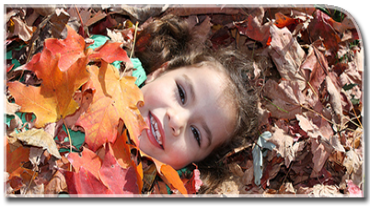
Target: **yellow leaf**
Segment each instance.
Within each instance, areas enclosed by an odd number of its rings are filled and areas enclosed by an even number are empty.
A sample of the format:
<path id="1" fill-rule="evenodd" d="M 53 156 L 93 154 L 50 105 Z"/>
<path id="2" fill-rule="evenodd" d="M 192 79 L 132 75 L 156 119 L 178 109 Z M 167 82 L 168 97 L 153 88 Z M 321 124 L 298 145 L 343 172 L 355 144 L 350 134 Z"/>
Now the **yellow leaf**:
<path id="1" fill-rule="evenodd" d="M 30 145 L 43 148 L 43 149 L 47 149 L 48 152 L 57 158 L 60 159 L 61 157 L 58 150 L 55 142 L 52 136 L 48 133 L 41 129 L 32 129 L 17 134 L 13 134 L 13 137 L 17 138 L 19 140 L 28 145 Z"/>

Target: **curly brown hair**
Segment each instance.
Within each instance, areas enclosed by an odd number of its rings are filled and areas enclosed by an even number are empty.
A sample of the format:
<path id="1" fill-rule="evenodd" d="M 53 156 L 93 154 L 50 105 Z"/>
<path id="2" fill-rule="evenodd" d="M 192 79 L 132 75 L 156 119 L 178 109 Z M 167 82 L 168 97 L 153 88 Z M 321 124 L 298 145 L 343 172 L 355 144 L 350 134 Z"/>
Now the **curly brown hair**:
<path id="1" fill-rule="evenodd" d="M 209 156 L 200 162 L 194 163 L 199 168 L 203 184 L 200 193 L 213 193 L 215 188 L 226 178 L 229 173 L 226 166 L 222 165 L 222 158 L 229 152 L 237 148 L 250 143 L 256 138 L 258 130 L 257 101 L 257 95 L 247 76 L 249 72 L 253 71 L 253 61 L 234 49 L 220 49 L 215 51 L 199 43 L 195 45 L 189 34 L 189 29 L 183 20 L 174 16 L 167 16 L 159 20 L 155 21 L 150 25 L 140 34 L 139 39 L 143 39 L 150 32 L 150 40 L 146 40 L 148 49 L 143 50 L 135 55 L 140 59 L 147 69 L 149 73 L 160 67 L 163 63 L 168 62 L 164 70 L 168 71 L 187 66 L 199 67 L 203 65 L 210 65 L 215 69 L 223 71 L 227 75 L 229 83 L 225 91 L 227 98 L 236 108 L 238 117 L 235 122 L 235 129 L 231 136 L 223 144 L 218 146 Z M 194 169 L 195 165 L 189 164 L 188 169 Z M 190 41 L 194 45 L 189 45 Z M 154 31 L 158 33 L 151 33 Z"/>
<path id="2" fill-rule="evenodd" d="M 155 20 L 146 27 L 138 34 L 137 41 L 135 47 L 135 56 L 139 58 L 147 74 L 149 74 L 160 67 L 164 63 L 170 60 L 176 56 L 184 54 L 187 50 L 188 46 L 191 42 L 191 34 L 185 21 L 179 17 L 171 15 L 167 15 L 162 18 Z"/>

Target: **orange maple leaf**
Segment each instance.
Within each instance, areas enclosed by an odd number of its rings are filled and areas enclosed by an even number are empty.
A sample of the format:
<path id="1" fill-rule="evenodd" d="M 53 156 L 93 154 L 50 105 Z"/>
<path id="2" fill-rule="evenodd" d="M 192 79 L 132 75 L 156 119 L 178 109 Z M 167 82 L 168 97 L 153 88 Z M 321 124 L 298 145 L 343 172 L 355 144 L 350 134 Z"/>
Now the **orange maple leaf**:
<path id="1" fill-rule="evenodd" d="M 67 70 L 70 66 L 74 64 L 78 59 L 85 56 L 84 52 L 85 48 L 85 43 L 84 38 L 79 35 L 75 30 L 67 25 L 66 24 L 67 31 L 68 33 L 66 39 L 61 40 L 59 39 L 54 38 L 46 39 L 45 42 L 45 48 L 49 49 L 53 54 L 55 54 L 60 53 L 61 55 L 60 60 L 58 64 L 58 67 L 63 71 Z"/>
<path id="2" fill-rule="evenodd" d="M 141 151 L 141 155 L 142 157 L 146 157 L 152 160 L 154 163 L 159 173 L 158 174 L 162 179 L 168 186 L 171 186 L 176 189 L 182 194 L 185 196 L 187 196 L 188 192 L 183 182 L 177 172 L 173 167 L 162 162 L 146 154 Z"/>
<path id="3" fill-rule="evenodd" d="M 97 60 L 101 59 L 109 63 L 111 63 L 115 61 L 124 61 L 130 63 L 131 63 L 131 61 L 127 55 L 126 51 L 121 48 L 120 45 L 123 43 L 117 42 L 113 42 L 115 43 L 110 42 L 106 42 L 105 44 L 98 48 L 94 50 L 94 51 L 89 57 L 90 60 Z"/>
<path id="4" fill-rule="evenodd" d="M 16 103 L 21 106 L 20 112 L 32 112 L 36 115 L 35 126 L 38 127 L 43 127 L 46 123 L 55 122 L 64 117 L 75 112 L 79 105 L 73 100 L 73 95 L 78 88 L 88 80 L 89 74 L 86 70 L 86 66 L 88 62 L 88 57 L 86 56 L 81 57 L 67 69 L 63 71 L 58 67 L 60 60 L 60 54 L 54 54 L 46 47 L 41 54 L 37 54 L 27 66 L 30 70 L 34 71 L 38 78 L 43 80 L 42 84 L 38 87 L 25 85 L 17 81 L 7 83 L 8 87 L 11 94 L 14 98 Z"/>
<path id="5" fill-rule="evenodd" d="M 122 119 L 135 143 L 143 128 L 144 130 L 147 126 L 137 108 L 137 104 L 143 101 L 143 97 L 141 91 L 134 83 L 136 79 L 135 77 L 124 77 L 120 78 L 118 71 L 115 67 L 103 61 L 100 69 L 96 66 L 89 66 L 88 69 L 91 75 L 89 84 L 94 91 L 93 100 L 86 112 L 81 115 L 75 124 L 84 128 L 86 134 L 85 141 L 91 150 L 95 151 L 106 142 L 114 143 L 116 139 L 119 120 Z"/>

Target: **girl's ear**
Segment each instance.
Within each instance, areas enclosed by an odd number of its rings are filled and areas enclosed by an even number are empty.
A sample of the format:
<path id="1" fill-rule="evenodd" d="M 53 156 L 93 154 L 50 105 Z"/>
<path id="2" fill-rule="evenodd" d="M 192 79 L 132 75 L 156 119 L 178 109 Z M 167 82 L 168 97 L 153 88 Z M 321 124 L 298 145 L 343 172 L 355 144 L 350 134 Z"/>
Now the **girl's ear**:
<path id="1" fill-rule="evenodd" d="M 146 78 L 145 84 L 149 83 L 156 79 L 157 78 L 164 72 L 165 72 L 166 68 L 167 68 L 168 62 L 167 62 L 163 64 L 162 64 L 160 68 L 159 68 L 147 75 L 147 80 Z"/>

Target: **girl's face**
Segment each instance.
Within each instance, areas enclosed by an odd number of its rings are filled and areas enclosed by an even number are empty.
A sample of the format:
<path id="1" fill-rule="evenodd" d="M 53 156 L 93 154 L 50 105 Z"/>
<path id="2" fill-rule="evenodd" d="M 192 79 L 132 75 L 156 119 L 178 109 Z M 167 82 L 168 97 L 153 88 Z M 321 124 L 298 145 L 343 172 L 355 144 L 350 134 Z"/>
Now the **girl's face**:
<path id="1" fill-rule="evenodd" d="M 233 131 L 236 117 L 236 110 L 227 98 L 223 93 L 228 83 L 226 77 L 223 72 L 218 71 L 207 65 L 199 67 L 184 67 L 174 70 L 165 72 L 159 76 L 152 76 L 155 78 L 142 88 L 145 104 L 139 109 L 149 128 L 144 130 L 139 138 L 140 139 L 139 148 L 146 154 L 166 164 L 170 165 L 176 169 L 179 169 L 193 162 L 199 161 L 205 158 L 212 152 L 214 148 L 226 141 Z"/>

